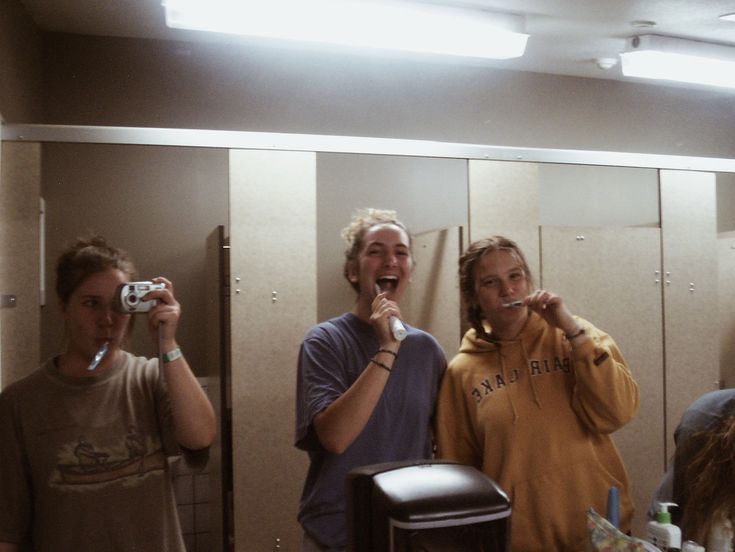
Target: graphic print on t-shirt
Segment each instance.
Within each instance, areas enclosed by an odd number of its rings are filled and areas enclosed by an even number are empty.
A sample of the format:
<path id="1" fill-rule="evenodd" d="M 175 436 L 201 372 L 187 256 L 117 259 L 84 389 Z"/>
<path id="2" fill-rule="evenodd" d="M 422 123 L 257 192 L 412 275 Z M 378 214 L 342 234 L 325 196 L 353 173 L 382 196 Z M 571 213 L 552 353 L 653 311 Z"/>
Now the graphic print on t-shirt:
<path id="1" fill-rule="evenodd" d="M 124 484 L 134 485 L 146 475 L 152 472 L 165 470 L 165 460 L 160 441 L 144 435 L 131 425 L 122 440 L 113 446 L 97 445 L 94 440 L 81 434 L 76 441 L 62 446 L 58 454 L 58 462 L 50 477 L 50 484 L 56 486 L 81 488 L 91 485 L 103 485 L 124 480 Z"/>

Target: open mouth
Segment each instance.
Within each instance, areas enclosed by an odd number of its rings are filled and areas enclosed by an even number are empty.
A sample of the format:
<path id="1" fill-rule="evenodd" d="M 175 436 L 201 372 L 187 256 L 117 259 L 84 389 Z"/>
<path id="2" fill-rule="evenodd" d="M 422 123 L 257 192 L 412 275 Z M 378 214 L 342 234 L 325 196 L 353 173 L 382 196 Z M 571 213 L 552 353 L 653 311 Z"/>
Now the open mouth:
<path id="1" fill-rule="evenodd" d="M 397 276 L 381 276 L 376 279 L 376 284 L 381 292 L 386 292 L 390 293 L 395 292 L 398 286 L 399 280 Z"/>

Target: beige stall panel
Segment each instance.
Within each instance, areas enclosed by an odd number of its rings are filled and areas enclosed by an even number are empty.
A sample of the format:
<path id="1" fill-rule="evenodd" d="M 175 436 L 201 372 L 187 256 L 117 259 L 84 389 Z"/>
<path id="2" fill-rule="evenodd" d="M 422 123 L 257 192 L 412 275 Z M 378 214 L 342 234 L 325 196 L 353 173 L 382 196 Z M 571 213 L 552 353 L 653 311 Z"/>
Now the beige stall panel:
<path id="1" fill-rule="evenodd" d="M 230 156 L 230 205 L 231 319 L 234 512 L 235 542 L 237 551 L 298 550 L 302 532 L 296 520 L 298 505 L 307 465 L 307 455 L 293 447 L 297 355 L 304 334 L 316 321 L 316 258 L 315 153 L 234 150 Z"/>
<path id="2" fill-rule="evenodd" d="M 707 173 L 662 170 L 660 174 L 661 215 L 664 277 L 664 306 L 666 335 L 665 348 L 666 382 L 666 417 L 667 457 L 673 453 L 673 432 L 684 410 L 701 395 L 719 387 L 719 331 L 718 320 L 716 207 L 715 174 Z"/>
<path id="3" fill-rule="evenodd" d="M 471 242 L 494 235 L 503 235 L 517 242 L 524 253 L 530 269 L 536 278 L 539 273 L 539 240 L 538 236 L 539 218 L 539 169 L 536 163 L 498 161 L 471 161 L 469 163 L 469 241 L 465 247 Z"/>
<path id="4" fill-rule="evenodd" d="M 461 228 L 457 227 L 434 232 L 414 235 L 413 250 L 416 266 L 412 282 L 403 299 L 401 306 L 402 316 L 408 323 L 432 334 L 439 342 L 449 359 L 458 351 L 460 340 L 460 319 L 459 288 L 457 266 L 461 244 Z"/>
<path id="5" fill-rule="evenodd" d="M 719 274 L 718 293 L 720 340 L 720 377 L 725 387 L 735 387 L 735 233 L 730 232 L 726 235 L 720 235 L 718 239 L 718 270 Z"/>
<path id="6" fill-rule="evenodd" d="M 34 371 L 40 363 L 40 286 L 39 225 L 41 145 L 37 143 L 3 142 L 0 167 L 0 294 L 15 297 L 13 301 L 6 297 L 8 308 L 0 308 L 0 350 L 2 357 L 0 389 Z"/>
<path id="7" fill-rule="evenodd" d="M 543 287 L 559 294 L 573 313 L 588 320 L 614 338 L 640 388 L 640 408 L 637 418 L 613 435 L 631 479 L 636 507 L 633 529 L 635 536 L 643 535 L 645 515 L 651 497 L 664 471 L 663 368 L 663 336 L 660 280 L 655 273 L 661 267 L 659 228 L 557 227 L 544 226 L 541 231 Z"/>

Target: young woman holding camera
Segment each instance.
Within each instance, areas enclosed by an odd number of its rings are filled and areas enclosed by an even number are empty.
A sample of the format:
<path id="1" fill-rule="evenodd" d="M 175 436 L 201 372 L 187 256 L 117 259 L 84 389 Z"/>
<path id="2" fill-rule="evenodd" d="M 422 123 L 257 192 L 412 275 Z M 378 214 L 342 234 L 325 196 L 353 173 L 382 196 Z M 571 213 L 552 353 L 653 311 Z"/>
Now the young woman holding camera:
<path id="1" fill-rule="evenodd" d="M 157 302 L 147 313 L 151 334 L 160 347 L 162 361 L 134 356 L 123 349 L 131 324 L 131 315 L 121 311 L 116 298 L 123 284 L 136 280 L 135 268 L 126 253 L 109 245 L 102 236 L 78 240 L 58 258 L 56 290 L 68 337 L 67 348 L 25 378 L 5 388 L 0 397 L 0 552 L 30 549 L 36 551 L 97 550 L 184 551 L 171 482 L 168 457 L 183 454 L 189 463 L 206 462 L 206 452 L 216 433 L 216 415 L 175 340 L 181 312 L 170 281 L 160 276 L 152 281 L 163 286 L 140 298 Z"/>

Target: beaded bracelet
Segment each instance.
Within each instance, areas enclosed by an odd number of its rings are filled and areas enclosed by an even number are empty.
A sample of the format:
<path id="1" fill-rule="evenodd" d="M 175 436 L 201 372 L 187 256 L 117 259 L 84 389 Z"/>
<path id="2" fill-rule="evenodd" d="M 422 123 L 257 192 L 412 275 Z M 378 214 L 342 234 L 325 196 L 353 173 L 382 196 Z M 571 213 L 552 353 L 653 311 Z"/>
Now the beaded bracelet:
<path id="1" fill-rule="evenodd" d="M 378 349 L 377 353 L 382 353 L 380 352 L 386 353 L 391 355 L 395 358 L 397 358 L 398 355 L 397 352 L 387 349 L 381 348 L 379 349 Z"/>
<path id="2" fill-rule="evenodd" d="M 381 362 L 376 360 L 374 358 L 370 360 L 370 362 L 384 369 L 390 373 L 392 370 L 392 368 Z"/>

